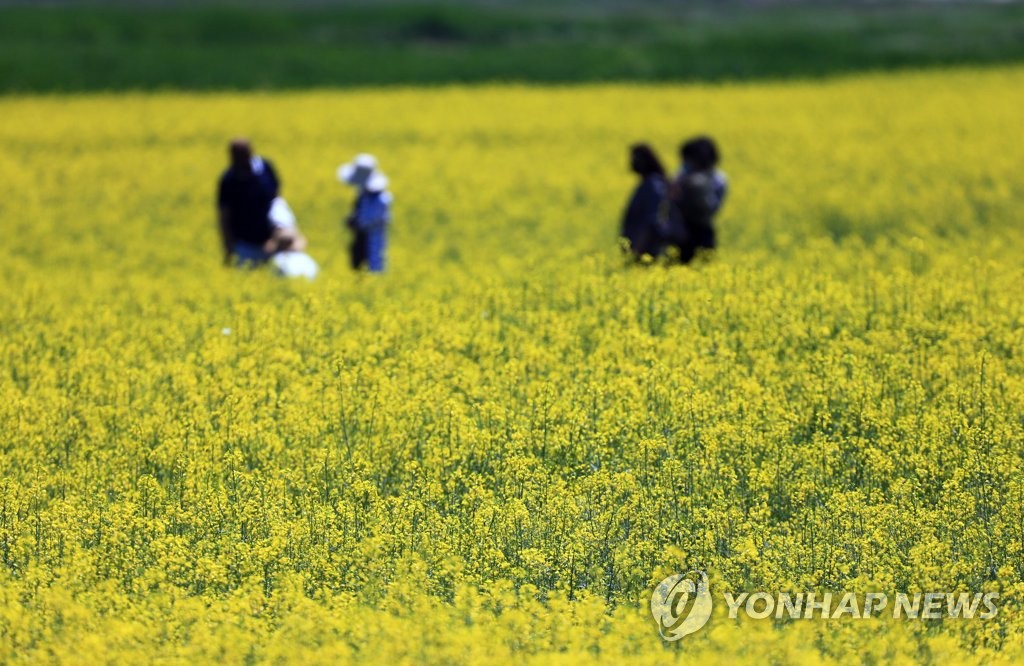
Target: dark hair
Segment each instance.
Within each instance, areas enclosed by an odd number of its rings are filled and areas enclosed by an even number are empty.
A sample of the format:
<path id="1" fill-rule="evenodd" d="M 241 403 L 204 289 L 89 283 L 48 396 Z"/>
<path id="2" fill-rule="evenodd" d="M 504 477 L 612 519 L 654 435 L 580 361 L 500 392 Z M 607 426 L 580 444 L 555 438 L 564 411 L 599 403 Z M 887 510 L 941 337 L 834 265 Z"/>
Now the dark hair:
<path id="1" fill-rule="evenodd" d="M 251 150 L 251 146 L 248 140 L 241 138 L 235 138 L 229 144 L 229 154 L 233 165 L 237 167 L 247 167 L 252 154 Z"/>
<path id="2" fill-rule="evenodd" d="M 647 143 L 638 143 L 631 146 L 631 167 L 633 171 L 642 176 L 646 176 L 654 174 L 665 176 L 665 171 L 661 162 L 652 148 Z"/>
<path id="3" fill-rule="evenodd" d="M 680 154 L 684 163 L 690 164 L 695 169 L 699 171 L 710 169 L 715 167 L 720 159 L 718 150 L 716 144 L 710 137 L 704 136 L 699 136 L 684 142 L 680 148 Z"/>

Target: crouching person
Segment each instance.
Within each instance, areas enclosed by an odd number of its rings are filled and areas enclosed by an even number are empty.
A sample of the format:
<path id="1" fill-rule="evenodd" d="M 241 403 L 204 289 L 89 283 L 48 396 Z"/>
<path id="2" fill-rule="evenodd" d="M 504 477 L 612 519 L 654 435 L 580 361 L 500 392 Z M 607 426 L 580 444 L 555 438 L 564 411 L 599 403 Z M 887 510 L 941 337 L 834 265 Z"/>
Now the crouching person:
<path id="1" fill-rule="evenodd" d="M 302 277 L 311 280 L 315 278 L 319 271 L 318 264 L 305 252 L 306 246 L 306 238 L 294 227 L 276 227 L 266 249 L 270 255 L 270 261 L 278 275 L 289 278 Z"/>

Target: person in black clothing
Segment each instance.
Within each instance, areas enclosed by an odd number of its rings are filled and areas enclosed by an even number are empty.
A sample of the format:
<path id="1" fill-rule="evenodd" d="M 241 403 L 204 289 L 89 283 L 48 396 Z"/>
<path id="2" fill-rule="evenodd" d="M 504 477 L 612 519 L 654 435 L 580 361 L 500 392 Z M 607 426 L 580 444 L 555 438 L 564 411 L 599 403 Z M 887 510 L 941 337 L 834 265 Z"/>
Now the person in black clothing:
<path id="1" fill-rule="evenodd" d="M 685 141 L 679 149 L 682 165 L 669 190 L 671 212 L 666 241 L 678 248 L 680 262 L 689 263 L 699 251 L 715 249 L 716 237 L 713 221 L 724 200 L 727 190 L 727 180 L 725 174 L 717 169 L 719 153 L 714 141 L 708 137 L 702 136 Z"/>
<path id="2" fill-rule="evenodd" d="M 271 218 L 271 208 L 279 194 L 280 184 L 271 161 L 253 154 L 249 140 L 235 139 L 229 145 L 230 165 L 220 178 L 218 195 L 219 225 L 223 247 L 225 264 L 230 265 L 234 260 L 240 264 L 248 262 L 261 263 L 269 259 L 271 252 L 268 247 L 274 232 L 275 225 Z"/>
<path id="3" fill-rule="evenodd" d="M 666 213 L 668 185 L 663 166 L 653 150 L 648 144 L 640 143 L 630 147 L 630 169 L 640 177 L 640 181 L 633 193 L 624 214 L 620 235 L 628 241 L 629 251 L 634 258 L 639 259 L 645 255 L 658 256 L 661 251 L 661 219 Z"/>

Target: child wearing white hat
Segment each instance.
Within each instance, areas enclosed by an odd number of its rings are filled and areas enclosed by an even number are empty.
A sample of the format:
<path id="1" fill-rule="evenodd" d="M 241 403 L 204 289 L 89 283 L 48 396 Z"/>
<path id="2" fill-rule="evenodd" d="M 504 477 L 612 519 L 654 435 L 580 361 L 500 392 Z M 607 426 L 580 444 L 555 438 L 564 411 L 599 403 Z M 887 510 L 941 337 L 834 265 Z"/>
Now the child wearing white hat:
<path id="1" fill-rule="evenodd" d="M 375 156 L 363 153 L 356 156 L 351 162 L 341 165 L 336 172 L 339 181 L 357 188 L 358 194 L 350 214 L 346 220 L 346 225 L 355 233 L 350 248 L 352 269 L 358 270 L 365 264 L 371 272 L 382 272 L 384 268 L 384 258 L 386 247 L 386 232 L 390 219 L 390 209 L 393 197 L 387 189 L 388 179 L 380 170 Z"/>

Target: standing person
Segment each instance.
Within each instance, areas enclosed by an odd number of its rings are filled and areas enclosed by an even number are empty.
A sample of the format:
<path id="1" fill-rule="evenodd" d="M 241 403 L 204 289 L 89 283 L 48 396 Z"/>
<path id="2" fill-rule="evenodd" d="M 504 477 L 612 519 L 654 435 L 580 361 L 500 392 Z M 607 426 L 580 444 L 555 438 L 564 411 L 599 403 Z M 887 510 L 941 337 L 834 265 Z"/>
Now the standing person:
<path id="1" fill-rule="evenodd" d="M 624 214 L 620 235 L 628 241 L 630 253 L 638 260 L 644 255 L 659 256 L 661 249 L 661 233 L 662 219 L 666 214 L 668 186 L 664 168 L 652 148 L 647 143 L 638 143 L 630 147 L 630 169 L 640 177 L 640 181 L 634 191 Z"/>
<path id="2" fill-rule="evenodd" d="M 267 245 L 271 239 L 275 227 L 294 225 L 294 217 L 284 200 L 279 197 L 280 184 L 276 173 L 270 161 L 252 153 L 251 143 L 245 139 L 233 139 L 229 145 L 230 165 L 220 178 L 218 192 L 219 227 L 223 246 L 225 264 L 230 265 L 234 259 L 240 264 L 249 262 L 262 263 L 270 257 Z"/>
<path id="3" fill-rule="evenodd" d="M 681 262 L 688 264 L 699 250 L 710 250 L 716 248 L 716 237 L 713 221 L 723 202 L 727 191 L 727 177 L 717 167 L 720 158 L 717 146 L 710 137 L 700 136 L 684 142 L 680 148 L 682 165 L 670 189 L 670 197 L 672 204 L 671 243 L 679 248 Z"/>
<path id="4" fill-rule="evenodd" d="M 378 167 L 378 163 L 375 157 L 366 153 L 358 155 L 350 162 L 339 167 L 336 173 L 339 181 L 357 188 L 358 193 L 351 212 L 345 223 L 353 232 L 353 239 L 350 248 L 351 265 L 354 270 L 358 270 L 366 264 L 370 272 L 383 272 L 384 266 L 387 228 L 390 222 L 390 211 L 392 196 L 387 190 L 388 180 Z"/>

